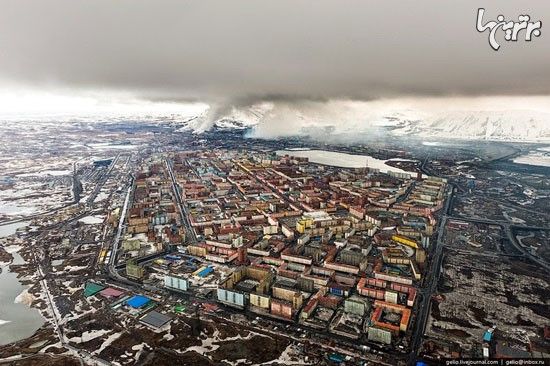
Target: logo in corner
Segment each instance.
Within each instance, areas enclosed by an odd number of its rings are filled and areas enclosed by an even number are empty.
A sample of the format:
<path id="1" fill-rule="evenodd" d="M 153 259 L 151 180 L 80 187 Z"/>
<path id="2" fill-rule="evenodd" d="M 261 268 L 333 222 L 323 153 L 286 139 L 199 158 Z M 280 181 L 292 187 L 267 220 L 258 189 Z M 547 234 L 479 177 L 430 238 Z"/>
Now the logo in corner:
<path id="1" fill-rule="evenodd" d="M 500 50 L 500 45 L 497 40 L 497 33 L 501 30 L 504 34 L 504 41 L 512 41 L 516 42 L 524 33 L 524 40 L 530 42 L 535 37 L 540 37 L 541 35 L 542 22 L 540 20 L 535 22 L 530 21 L 531 17 L 528 15 L 518 15 L 518 21 L 510 20 L 505 20 L 504 15 L 498 15 L 496 20 L 487 21 L 484 25 L 484 19 L 485 8 L 478 8 L 476 27 L 478 32 L 482 33 L 489 30 L 488 40 L 491 47 L 496 51 Z"/>

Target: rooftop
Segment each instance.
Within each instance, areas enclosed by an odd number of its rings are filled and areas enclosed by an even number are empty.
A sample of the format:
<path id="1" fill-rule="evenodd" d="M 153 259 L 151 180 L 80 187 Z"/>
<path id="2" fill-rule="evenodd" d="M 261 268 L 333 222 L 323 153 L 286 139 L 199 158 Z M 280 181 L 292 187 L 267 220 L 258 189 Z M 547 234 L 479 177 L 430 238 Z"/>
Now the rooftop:
<path id="1" fill-rule="evenodd" d="M 155 328 L 160 328 L 172 320 L 172 316 L 169 316 L 165 314 L 160 313 L 154 310 L 148 313 L 140 319 L 140 321 L 146 324 Z"/>
<path id="2" fill-rule="evenodd" d="M 142 295 L 135 295 L 126 301 L 127 304 L 134 308 L 141 308 L 146 305 L 152 300 Z"/>

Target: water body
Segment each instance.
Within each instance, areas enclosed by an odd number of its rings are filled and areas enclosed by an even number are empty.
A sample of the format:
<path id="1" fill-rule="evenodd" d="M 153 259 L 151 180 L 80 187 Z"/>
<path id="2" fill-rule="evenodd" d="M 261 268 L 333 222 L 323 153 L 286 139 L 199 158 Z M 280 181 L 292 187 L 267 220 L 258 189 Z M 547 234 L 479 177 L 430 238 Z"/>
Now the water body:
<path id="1" fill-rule="evenodd" d="M 548 176 L 550 175 L 550 167 L 539 165 L 521 164 L 516 162 L 508 161 L 499 161 L 495 162 L 492 162 L 489 166 L 491 169 L 496 170 L 512 172 L 517 173 L 532 174 L 536 174 Z"/>
<path id="2" fill-rule="evenodd" d="M 311 163 L 315 163 L 346 168 L 362 168 L 367 167 L 377 169 L 384 173 L 391 171 L 394 172 L 413 174 L 413 172 L 408 172 L 398 168 L 384 164 L 388 161 L 397 160 L 406 160 L 404 159 L 396 159 L 382 160 L 366 155 L 356 155 L 344 153 L 320 150 L 280 150 L 275 152 L 279 155 L 289 155 L 297 157 L 307 157 Z"/>
<path id="3" fill-rule="evenodd" d="M 44 324 L 44 320 L 38 310 L 31 308 L 24 304 L 15 302 L 15 299 L 27 288 L 21 284 L 17 278 L 17 275 L 9 270 L 9 265 L 5 265 L 1 267 L 0 280 L 0 345 L 4 345 L 13 342 L 29 337 Z M 0 237 L 5 237 L 14 234 L 18 228 L 26 226 L 29 222 L 19 222 L 0 226 Z M 14 258 L 12 264 L 25 264 L 24 259 L 16 252 L 11 254 Z"/>
<path id="4" fill-rule="evenodd" d="M 0 238 L 3 238 L 9 236 L 13 234 L 17 231 L 17 229 L 27 226 L 30 222 L 22 221 L 21 222 L 17 222 L 9 224 L 1 225 L 0 226 Z"/>
<path id="5" fill-rule="evenodd" d="M 543 147 L 530 152 L 526 155 L 522 155 L 512 160 L 516 163 L 537 166 L 541 166 L 550 168 L 550 146 L 546 146 L 548 147 Z"/>

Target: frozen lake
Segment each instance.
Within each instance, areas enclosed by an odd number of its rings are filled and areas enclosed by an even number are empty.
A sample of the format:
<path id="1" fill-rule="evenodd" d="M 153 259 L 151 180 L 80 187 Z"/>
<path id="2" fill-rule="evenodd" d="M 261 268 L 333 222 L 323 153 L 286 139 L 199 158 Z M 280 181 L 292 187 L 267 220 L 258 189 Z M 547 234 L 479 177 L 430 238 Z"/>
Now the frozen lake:
<path id="1" fill-rule="evenodd" d="M 0 238 L 3 238 L 11 235 L 15 233 L 18 228 L 21 228 L 26 226 L 30 223 L 29 222 L 23 221 L 22 222 L 18 222 L 9 224 L 0 225 Z"/>
<path id="2" fill-rule="evenodd" d="M 550 167 L 550 146 L 546 147 L 543 147 L 536 150 L 532 151 L 525 155 L 522 155 L 513 159 L 513 162 L 523 164 Z"/>
<path id="3" fill-rule="evenodd" d="M 380 160 L 367 155 L 356 155 L 344 153 L 320 150 L 280 150 L 275 152 L 279 155 L 289 155 L 299 157 L 307 157 L 311 163 L 315 163 L 346 168 L 362 168 L 366 167 L 378 169 L 382 172 L 386 173 L 390 171 L 394 172 L 414 174 L 413 172 L 408 172 L 398 168 L 384 164 L 388 161 L 408 161 L 405 159 L 398 159 Z"/>
<path id="4" fill-rule="evenodd" d="M 18 297 L 27 288 L 19 282 L 16 274 L 9 271 L 9 265 L 1 265 L 0 282 L 0 345 L 6 344 L 29 337 L 44 324 L 44 320 L 38 311 L 19 301 L 24 296 Z M 20 227 L 27 226 L 27 222 L 16 223 L 0 226 L 0 237 L 8 236 L 14 233 Z M 14 259 L 12 264 L 25 264 L 24 259 L 16 252 L 12 252 Z"/>

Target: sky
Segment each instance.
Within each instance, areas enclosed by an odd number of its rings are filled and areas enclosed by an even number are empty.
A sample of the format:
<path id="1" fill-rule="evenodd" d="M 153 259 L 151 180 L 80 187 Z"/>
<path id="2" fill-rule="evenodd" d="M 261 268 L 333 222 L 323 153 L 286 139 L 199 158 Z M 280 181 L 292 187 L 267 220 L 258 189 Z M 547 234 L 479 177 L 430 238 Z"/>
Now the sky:
<path id="1" fill-rule="evenodd" d="M 17 112 L 18 101 L 23 109 L 43 94 L 80 95 L 86 98 L 99 96 L 154 102 L 198 102 L 221 106 L 216 113 L 223 113 L 228 106 L 248 105 L 263 100 L 290 102 L 299 101 L 326 101 L 338 99 L 367 100 L 406 98 L 474 98 L 492 96 L 547 96 L 550 92 L 550 34 L 546 34 L 545 21 L 550 19 L 550 2 L 546 0 L 530 1 L 495 0 L 483 2 L 488 21 L 502 13 L 507 19 L 516 19 L 519 14 L 529 14 L 533 20 L 543 20 L 542 36 L 531 41 L 505 42 L 497 53 L 489 47 L 487 33 L 478 33 L 474 27 L 480 1 L 402 0 L 283 0 L 269 1 L 247 0 L 93 0 L 0 0 L 0 111 L 10 106 L 12 112 Z"/>

